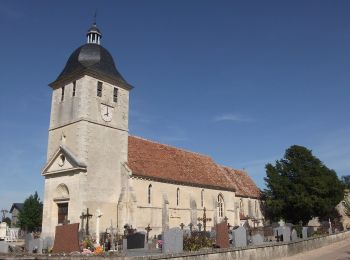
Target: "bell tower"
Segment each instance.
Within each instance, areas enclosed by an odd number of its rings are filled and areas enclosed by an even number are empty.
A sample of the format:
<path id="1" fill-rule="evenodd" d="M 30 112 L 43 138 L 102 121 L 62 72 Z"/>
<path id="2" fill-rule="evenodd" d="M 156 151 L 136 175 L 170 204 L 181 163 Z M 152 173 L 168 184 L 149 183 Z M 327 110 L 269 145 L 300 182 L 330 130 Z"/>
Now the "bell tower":
<path id="1" fill-rule="evenodd" d="M 117 204 L 121 192 L 123 181 L 122 177 L 127 160 L 128 140 L 128 126 L 129 92 L 132 88 L 117 70 L 112 56 L 101 44 L 102 34 L 95 22 L 87 32 L 87 43 L 75 50 L 70 56 L 64 68 L 55 81 L 48 85 L 52 88 L 52 99 L 48 142 L 47 161 L 42 173 L 45 179 L 44 208 L 43 215 L 43 237 L 53 237 L 57 225 L 63 222 L 80 223 L 80 215 L 88 209 L 93 214 L 98 210 L 104 213 L 100 223 L 101 230 L 105 230 L 112 220 L 117 219 Z M 90 235 L 95 232 L 94 217 L 90 223 Z"/>

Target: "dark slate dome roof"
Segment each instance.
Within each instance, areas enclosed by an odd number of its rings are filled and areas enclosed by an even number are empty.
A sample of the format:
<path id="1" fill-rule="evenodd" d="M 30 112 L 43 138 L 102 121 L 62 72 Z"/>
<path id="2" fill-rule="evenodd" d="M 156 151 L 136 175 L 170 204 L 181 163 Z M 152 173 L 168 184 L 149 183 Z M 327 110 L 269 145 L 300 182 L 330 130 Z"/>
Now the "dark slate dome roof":
<path id="1" fill-rule="evenodd" d="M 132 88 L 121 75 L 116 68 L 113 58 L 109 52 L 105 48 L 98 44 L 89 43 L 84 45 L 83 45 L 74 51 L 70 56 L 63 70 L 56 80 L 53 84 L 57 82 L 65 79 L 74 77 L 75 75 L 88 74 L 92 74 L 96 76 L 116 84 L 120 84 L 124 87 L 128 88 Z"/>

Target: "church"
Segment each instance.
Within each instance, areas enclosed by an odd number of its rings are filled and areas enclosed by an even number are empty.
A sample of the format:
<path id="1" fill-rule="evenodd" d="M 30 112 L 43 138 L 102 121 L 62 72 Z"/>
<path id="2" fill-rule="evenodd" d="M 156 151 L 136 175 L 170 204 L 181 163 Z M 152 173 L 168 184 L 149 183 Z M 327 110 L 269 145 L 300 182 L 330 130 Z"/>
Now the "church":
<path id="1" fill-rule="evenodd" d="M 89 214 L 89 233 L 93 236 L 106 231 L 112 224 L 119 234 L 123 233 L 125 224 L 142 231 L 149 226 L 151 236 L 161 234 L 164 229 L 183 226 L 187 228 L 191 223 L 196 230 L 205 210 L 207 218 L 207 230 L 224 219 L 232 226 L 247 223 L 252 226 L 262 226 L 264 218 L 261 208 L 260 191 L 246 172 L 217 164 L 209 156 L 196 153 L 164 144 L 129 135 L 128 129 L 129 107 L 129 93 L 133 88 L 118 71 L 112 56 L 101 44 L 102 35 L 95 22 L 87 33 L 87 43 L 75 50 L 70 56 L 63 70 L 53 82 L 49 85 L 52 89 L 52 99 L 48 138 L 47 161 L 41 173 L 45 180 L 42 238 L 54 238 L 56 226 L 65 223 L 81 223 L 81 228 L 85 228 L 81 216 Z"/>

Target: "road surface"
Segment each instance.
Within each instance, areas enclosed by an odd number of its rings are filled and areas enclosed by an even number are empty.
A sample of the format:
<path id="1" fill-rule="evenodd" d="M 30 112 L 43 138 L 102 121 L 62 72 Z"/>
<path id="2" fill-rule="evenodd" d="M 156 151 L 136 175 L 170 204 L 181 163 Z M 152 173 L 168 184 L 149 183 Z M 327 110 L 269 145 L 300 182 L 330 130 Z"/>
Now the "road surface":
<path id="1" fill-rule="evenodd" d="M 350 238 L 339 242 L 335 243 L 313 250 L 298 254 L 295 255 L 290 257 L 282 258 L 285 260 L 350 260 Z"/>

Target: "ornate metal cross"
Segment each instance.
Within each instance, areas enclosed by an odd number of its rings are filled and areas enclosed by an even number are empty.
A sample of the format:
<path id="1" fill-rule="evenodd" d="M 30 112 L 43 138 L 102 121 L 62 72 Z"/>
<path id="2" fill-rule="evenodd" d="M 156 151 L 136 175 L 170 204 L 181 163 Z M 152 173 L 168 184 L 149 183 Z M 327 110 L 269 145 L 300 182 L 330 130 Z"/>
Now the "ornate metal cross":
<path id="1" fill-rule="evenodd" d="M 183 231 L 184 225 L 185 227 L 184 223 L 181 223 L 180 226 Z"/>
<path id="2" fill-rule="evenodd" d="M 211 218 L 207 218 L 206 215 L 206 209 L 204 206 L 203 212 L 203 216 L 202 218 L 198 218 L 198 221 L 203 221 L 203 228 L 205 232 L 206 230 L 206 223 L 212 220 Z"/>

